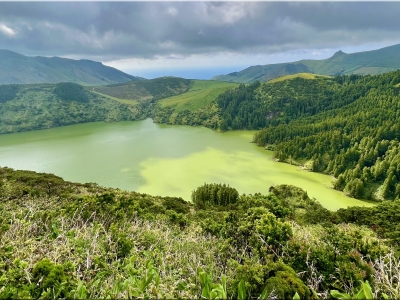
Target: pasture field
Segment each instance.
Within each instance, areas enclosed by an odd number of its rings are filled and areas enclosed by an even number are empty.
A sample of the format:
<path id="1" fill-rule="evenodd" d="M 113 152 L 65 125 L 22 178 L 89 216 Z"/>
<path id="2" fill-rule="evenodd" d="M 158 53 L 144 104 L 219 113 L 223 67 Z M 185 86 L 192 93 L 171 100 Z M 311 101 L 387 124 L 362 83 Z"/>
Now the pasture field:
<path id="1" fill-rule="evenodd" d="M 328 78 L 333 76 L 328 76 L 315 74 L 309 73 L 296 73 L 298 74 L 287 75 L 275 78 L 268 81 L 266 82 L 270 83 L 274 83 L 278 82 L 292 79 L 297 78 L 309 79 L 324 78 Z"/>
<path id="2" fill-rule="evenodd" d="M 174 106 L 176 112 L 185 111 L 183 110 L 195 111 L 206 106 L 212 101 L 217 98 L 217 96 L 225 91 L 230 88 L 236 88 L 239 84 L 235 83 L 227 82 L 204 80 L 194 80 L 194 84 L 189 90 L 188 92 L 179 95 L 166 98 L 159 101 L 160 107 L 165 107 Z"/>

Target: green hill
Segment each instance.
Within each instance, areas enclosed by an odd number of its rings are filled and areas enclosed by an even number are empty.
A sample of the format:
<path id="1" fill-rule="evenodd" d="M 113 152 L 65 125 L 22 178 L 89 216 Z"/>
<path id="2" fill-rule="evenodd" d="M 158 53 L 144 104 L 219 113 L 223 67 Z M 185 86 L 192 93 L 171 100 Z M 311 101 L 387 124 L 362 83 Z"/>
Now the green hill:
<path id="1" fill-rule="evenodd" d="M 396 70 L 400 68 L 400 44 L 395 45 L 376 50 L 349 54 L 339 51 L 330 58 L 322 60 L 303 60 L 295 62 L 275 64 L 252 66 L 241 71 L 232 73 L 225 75 L 219 75 L 212 78 L 212 80 L 216 80 L 232 82 L 251 83 L 257 80 L 262 82 L 270 80 L 277 77 L 300 73 L 311 73 L 325 75 L 363 74 L 381 74 L 387 72 Z"/>
<path id="2" fill-rule="evenodd" d="M 7 85 L 0 85 L 0 133 L 7 133 L 48 128 L 67 125 L 88 122 L 103 121 L 107 122 L 142 119 L 148 116 L 149 112 L 147 106 L 139 103 L 136 105 L 130 105 L 117 102 L 112 98 L 94 93 L 75 83 L 60 83 L 58 84 Z"/>
<path id="3" fill-rule="evenodd" d="M 260 84 L 258 81 L 250 85 L 241 84 L 238 88 L 229 90 L 217 97 L 216 104 L 219 113 L 218 126 L 218 130 L 243 129 L 263 129 L 255 135 L 254 141 L 259 145 L 275 151 L 276 160 L 299 164 L 308 163 L 309 168 L 313 171 L 329 173 L 337 178 L 334 187 L 355 198 L 380 200 L 400 198 L 400 143 L 399 108 L 400 100 L 400 70 L 374 76 L 346 75 L 334 77 L 291 76 L 286 80 L 276 80 Z"/>
<path id="4" fill-rule="evenodd" d="M 103 65 L 102 63 L 89 60 L 77 60 L 55 57 L 29 57 L 4 49 L 0 51 L 0 84 L 23 84 L 46 83 L 73 82 L 85 85 L 101 85 L 125 82 L 135 80 L 142 80 L 143 78 L 133 76 L 122 72 L 114 68 Z"/>
<path id="5" fill-rule="evenodd" d="M 0 134 L 22 131 L 34 130 L 87 122 L 102 121 L 109 122 L 113 121 L 136 120 L 152 116 L 155 122 L 168 123 L 170 115 L 193 113 L 197 114 L 202 110 L 207 111 L 207 115 L 200 117 L 205 120 L 211 118 L 208 107 L 217 96 L 231 87 L 236 87 L 237 83 L 229 83 L 214 81 L 201 81 L 170 77 L 164 77 L 150 80 L 132 81 L 125 83 L 102 86 L 84 86 L 74 83 L 17 85 L 0 85 Z M 217 113 L 213 109 L 212 114 Z"/>
<path id="6" fill-rule="evenodd" d="M 296 73 L 296 74 L 281 76 L 282 77 L 277 77 L 268 81 L 269 84 L 272 83 L 289 80 L 297 78 L 309 79 L 328 78 L 331 76 L 325 76 L 316 74 L 306 73 Z"/>
<path id="7" fill-rule="evenodd" d="M 191 88 L 186 92 L 177 96 L 166 98 L 158 102 L 161 107 L 174 107 L 176 112 L 179 112 L 185 110 L 194 111 L 198 109 L 202 108 L 209 104 L 213 100 L 215 100 L 217 96 L 225 91 L 229 88 L 237 87 L 237 84 L 223 82 L 203 80 L 193 80 L 193 84 Z"/>
<path id="8" fill-rule="evenodd" d="M 88 90 L 92 91 L 113 97 L 117 99 L 124 100 L 129 104 L 129 101 L 150 102 L 184 93 L 188 91 L 192 85 L 192 80 L 174 77 L 162 77 L 157 79 L 138 81 L 132 81 L 124 83 L 104 86 L 89 87 Z"/>
<path id="9" fill-rule="evenodd" d="M 191 88 L 186 92 L 179 95 L 163 99 L 157 102 L 153 115 L 153 121 L 160 123 L 193 125 L 210 125 L 202 122 L 206 120 L 215 120 L 218 112 L 215 108 L 214 101 L 220 94 L 231 88 L 234 88 L 238 86 L 236 83 L 232 83 L 206 80 L 193 80 Z"/>

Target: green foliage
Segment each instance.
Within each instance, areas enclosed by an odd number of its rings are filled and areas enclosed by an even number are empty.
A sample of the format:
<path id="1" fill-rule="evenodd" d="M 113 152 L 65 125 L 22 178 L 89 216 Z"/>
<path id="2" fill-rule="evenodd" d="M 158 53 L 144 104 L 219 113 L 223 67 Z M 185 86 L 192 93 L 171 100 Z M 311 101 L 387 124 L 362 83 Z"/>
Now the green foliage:
<path id="1" fill-rule="evenodd" d="M 86 91 L 81 85 L 74 83 L 58 83 L 53 90 L 53 93 L 58 97 L 64 101 L 70 102 L 74 101 L 78 102 L 85 103 L 89 101 Z"/>
<path id="2" fill-rule="evenodd" d="M 165 197 L 163 203 L 163 204 L 167 210 L 172 210 L 176 212 L 176 213 L 180 213 L 185 214 L 189 212 L 189 210 L 188 203 L 181 198 L 173 197 Z"/>
<path id="3" fill-rule="evenodd" d="M 326 295 L 331 289 L 350 294 L 350 288 L 356 282 L 369 280 L 372 288 L 389 293 L 393 297 L 398 294 L 396 274 L 398 257 L 389 255 L 388 241 L 396 245 L 398 229 L 398 201 L 380 203 L 375 208 L 342 210 L 327 213 L 301 189 L 287 185 L 272 187 L 269 195 L 243 195 L 227 206 L 211 205 L 205 211 L 179 198 L 154 196 L 101 187 L 94 184 L 73 184 L 53 175 L 0 168 L 0 298 L 205 298 L 214 299 L 260 297 L 297 298 L 296 293 L 301 299 L 311 297 L 311 286 L 314 295 Z M 306 210 L 316 210 L 313 215 Z"/>
<path id="4" fill-rule="evenodd" d="M 286 209 L 290 211 L 290 217 L 300 224 L 314 224 L 327 223 L 334 222 L 334 217 L 331 212 L 322 206 L 321 204 L 314 200 L 309 198 L 307 192 L 306 192 L 300 188 L 290 185 L 280 185 L 278 186 L 274 186 L 269 189 L 270 193 L 276 196 L 276 197 L 281 203 L 285 205 Z M 279 216 L 279 214 L 276 214 L 272 209 L 275 215 Z"/>
<path id="5" fill-rule="evenodd" d="M 0 101 L 0 133 L 7 133 L 42 129 L 81 123 L 103 121 L 107 122 L 135 120 L 143 119 L 150 116 L 152 107 L 150 104 L 126 105 L 108 97 L 97 94 L 90 91 L 75 83 L 61 83 L 56 85 L 51 84 L 21 85 L 18 86 L 18 93 L 14 96 L 7 94 L 7 102 Z M 14 86 L 0 86 L 0 89 L 14 89 Z"/>
<path id="6" fill-rule="evenodd" d="M 211 277 L 205 272 L 200 268 L 197 269 L 197 274 L 200 282 L 201 288 L 201 298 L 204 299 L 227 299 L 226 277 L 225 275 L 222 275 L 221 282 L 222 280 L 222 284 L 217 284 L 213 283 Z"/>
<path id="7" fill-rule="evenodd" d="M 155 288 L 157 289 L 160 283 L 160 277 L 158 271 L 154 266 L 153 261 L 149 260 L 146 263 L 146 268 L 145 272 L 141 277 L 137 272 L 134 266 L 135 259 L 133 256 L 125 267 L 129 275 L 129 276 L 123 283 L 123 287 L 127 290 L 128 298 L 136 298 L 146 296 L 144 297 L 148 297 L 152 294 L 147 292 L 151 284 L 154 284 Z"/>
<path id="8" fill-rule="evenodd" d="M 265 207 L 278 218 L 285 219 L 292 214 L 292 210 L 289 202 L 284 198 L 280 199 L 273 194 L 264 195 L 257 193 L 253 195 L 244 195 L 240 197 L 237 203 L 238 205 L 238 210 L 246 211 L 251 208 L 260 207 Z"/>
<path id="9" fill-rule="evenodd" d="M 399 142 L 397 138 L 400 132 L 398 120 L 399 91 L 393 84 L 398 81 L 400 71 L 374 76 L 341 76 L 330 79 L 304 80 L 300 79 L 261 85 L 252 95 L 256 99 L 256 91 L 259 99 L 253 101 L 261 109 L 266 109 L 267 120 L 264 129 L 255 135 L 254 142 L 261 146 L 274 145 L 275 156 L 279 161 L 312 160 L 312 170 L 329 173 L 339 178 L 333 186 L 353 197 L 371 199 L 396 199 L 400 190 L 397 184 L 400 177 L 399 164 Z M 275 89 L 279 93 L 279 97 L 274 96 Z M 312 92 L 312 96 L 307 94 Z"/>
<path id="10" fill-rule="evenodd" d="M 117 225 L 113 224 L 112 226 L 111 224 L 110 230 L 112 234 L 113 239 L 116 244 L 117 252 L 117 257 L 118 259 L 122 259 L 128 256 L 130 253 L 133 247 L 133 241 L 132 241 L 128 238 L 127 234 L 119 229 Z"/>
<path id="11" fill-rule="evenodd" d="M 239 299 L 246 299 L 260 295 L 261 300 L 274 295 L 278 297 L 278 299 L 286 299 L 293 298 L 297 292 L 301 299 L 310 297 L 310 292 L 308 288 L 296 274 L 294 270 L 290 267 L 281 262 L 273 263 L 269 262 L 263 265 L 256 263 L 249 263 L 249 260 L 245 264 L 237 267 L 238 277 L 241 279 L 238 285 L 238 291 Z"/>
<path id="12" fill-rule="evenodd" d="M 193 203 L 197 206 L 201 208 L 205 208 L 212 205 L 227 206 L 236 203 L 239 196 L 238 191 L 234 188 L 228 186 L 230 185 L 220 184 L 205 184 L 199 187 L 193 191 L 191 196 Z"/>
<path id="13" fill-rule="evenodd" d="M 215 103 L 215 100 L 220 94 L 229 89 L 237 86 L 237 84 L 224 82 L 199 80 L 194 80 L 193 83 L 194 83 L 188 91 L 177 96 L 163 99 L 159 101 L 154 110 L 153 117 L 154 122 L 161 123 L 174 124 L 191 125 L 193 126 L 202 125 L 210 128 L 217 129 L 219 120 L 218 109 Z"/>
<path id="14" fill-rule="evenodd" d="M 357 290 L 355 290 L 352 294 L 342 293 L 336 290 L 331 290 L 330 293 L 333 298 L 338 299 L 373 299 L 375 298 L 370 285 L 368 281 L 362 282 L 361 280 L 361 287 Z M 382 293 L 381 297 L 385 299 L 389 299 L 387 295 L 383 293 Z"/>
<path id="15" fill-rule="evenodd" d="M 266 125 L 265 121 L 266 121 L 265 117 L 266 113 L 265 109 L 260 108 L 260 104 L 256 99 L 255 90 L 260 87 L 260 82 L 259 81 L 247 86 L 242 84 L 237 88 L 228 90 L 224 93 L 219 95 L 216 101 L 222 117 L 220 125 L 220 130 L 225 131 L 230 128 L 235 129 L 258 129 L 263 127 Z"/>
<path id="16" fill-rule="evenodd" d="M 12 100 L 17 96 L 17 91 L 18 93 L 19 89 L 17 85 L 0 85 L 0 103 L 3 102 L 11 101 Z"/>
<path id="17" fill-rule="evenodd" d="M 149 80 L 133 81 L 123 83 L 104 86 L 92 87 L 91 90 L 120 99 L 133 100 L 137 100 L 140 102 L 153 102 L 165 98 L 187 92 L 193 84 L 191 80 L 173 77 L 163 77 Z"/>
<path id="18" fill-rule="evenodd" d="M 243 300 L 247 299 L 245 283 L 243 279 L 241 280 L 240 281 L 238 285 L 238 299 Z"/>
<path id="19" fill-rule="evenodd" d="M 264 246 L 267 245 L 271 246 L 285 243 L 292 236 L 291 226 L 276 219 L 276 216 L 270 213 L 268 209 L 261 207 L 255 207 L 247 210 L 246 214 L 240 220 L 238 223 L 238 235 L 248 239 L 249 243 L 253 248 L 260 249 Z"/>
<path id="20" fill-rule="evenodd" d="M 63 265 L 57 265 L 52 262 L 47 258 L 38 262 L 34 267 L 32 272 L 32 276 L 31 293 L 34 298 L 50 298 L 67 297 L 70 289 L 70 284 L 69 279 L 65 273 Z"/>
<path id="21" fill-rule="evenodd" d="M 375 231 L 382 237 L 389 239 L 395 247 L 399 247 L 400 233 L 400 228 L 399 224 L 400 220 L 400 200 L 396 200 L 394 201 L 387 201 L 380 203 L 374 207 L 369 208 L 361 207 L 354 207 L 338 210 L 337 214 L 342 222 L 349 222 L 361 225 L 367 225 Z"/>

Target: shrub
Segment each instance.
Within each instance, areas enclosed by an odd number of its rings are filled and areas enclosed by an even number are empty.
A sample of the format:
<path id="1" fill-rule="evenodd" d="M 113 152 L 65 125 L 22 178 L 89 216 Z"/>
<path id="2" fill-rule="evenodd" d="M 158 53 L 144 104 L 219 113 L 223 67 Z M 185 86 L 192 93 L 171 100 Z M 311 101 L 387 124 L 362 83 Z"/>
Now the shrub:
<path id="1" fill-rule="evenodd" d="M 192 200 L 195 205 L 200 208 L 206 208 L 207 206 L 214 205 L 227 206 L 227 205 L 236 203 L 236 202 L 239 197 L 239 192 L 234 188 L 228 186 L 230 185 L 221 184 L 217 184 L 205 184 L 199 187 L 192 192 Z"/>

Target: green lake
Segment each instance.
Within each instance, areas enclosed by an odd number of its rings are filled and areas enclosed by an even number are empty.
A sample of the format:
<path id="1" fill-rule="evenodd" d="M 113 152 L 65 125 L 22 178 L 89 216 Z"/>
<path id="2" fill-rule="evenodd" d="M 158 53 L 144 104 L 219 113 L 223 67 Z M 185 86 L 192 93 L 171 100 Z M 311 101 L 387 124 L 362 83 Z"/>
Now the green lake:
<path id="1" fill-rule="evenodd" d="M 142 121 L 111 123 L 89 123 L 37 131 L 0 135 L 0 166 L 7 166 L 16 169 L 31 170 L 56 174 L 69 181 L 78 182 L 95 182 L 99 185 L 137 191 L 154 195 L 177 196 L 189 201 L 192 190 L 205 183 L 225 183 L 237 189 L 240 194 L 261 192 L 266 194 L 271 185 L 290 184 L 301 187 L 326 207 L 333 210 L 343 207 L 358 205 L 373 205 L 369 203 L 347 197 L 341 193 L 330 188 L 332 178 L 325 175 L 304 171 L 297 167 L 272 161 L 272 153 L 250 143 L 254 132 L 241 131 L 218 133 L 204 127 L 176 126 L 154 124 L 151 119 Z"/>

